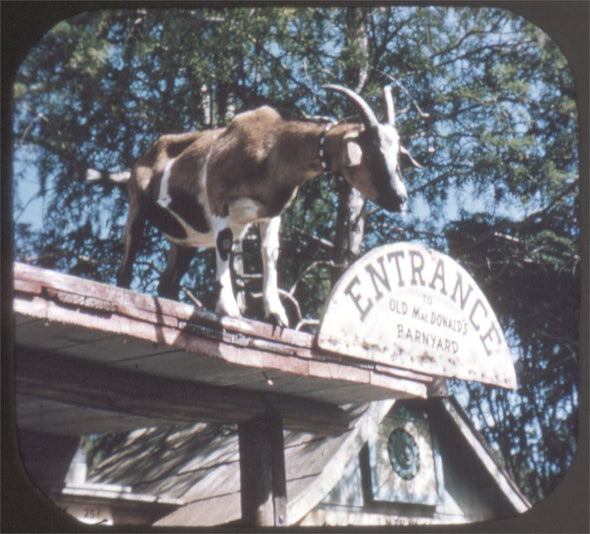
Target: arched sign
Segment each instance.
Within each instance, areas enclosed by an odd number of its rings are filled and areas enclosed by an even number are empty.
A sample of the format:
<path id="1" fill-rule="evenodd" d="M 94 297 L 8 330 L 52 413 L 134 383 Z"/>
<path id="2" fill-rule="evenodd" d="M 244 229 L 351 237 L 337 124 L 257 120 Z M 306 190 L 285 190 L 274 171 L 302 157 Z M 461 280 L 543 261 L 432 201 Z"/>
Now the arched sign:
<path id="1" fill-rule="evenodd" d="M 510 389 L 516 389 L 516 376 L 509 349 L 499 323 L 487 299 L 467 271 L 451 258 L 443 254 L 412 243 L 396 243 L 374 249 L 354 263 L 344 274 L 333 289 L 323 316 L 317 338 L 318 345 L 322 349 L 432 375 L 478 381 Z"/>

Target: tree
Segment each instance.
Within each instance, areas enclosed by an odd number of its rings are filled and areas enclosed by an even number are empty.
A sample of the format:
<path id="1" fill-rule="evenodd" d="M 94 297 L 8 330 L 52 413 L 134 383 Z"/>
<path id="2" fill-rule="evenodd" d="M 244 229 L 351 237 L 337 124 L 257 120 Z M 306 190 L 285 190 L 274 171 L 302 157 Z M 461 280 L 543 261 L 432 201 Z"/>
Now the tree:
<path id="1" fill-rule="evenodd" d="M 365 203 L 361 194 L 341 178 L 337 183 L 338 203 L 334 255 L 334 261 L 337 267 L 332 271 L 334 283 L 356 257 L 360 255 L 365 223 Z M 367 12 L 362 8 L 349 6 L 346 10 L 345 44 L 342 53 L 342 59 L 345 66 L 343 77 L 344 84 L 360 94 L 364 88 L 370 73 L 368 32 L 367 27 Z"/>
<path id="2" fill-rule="evenodd" d="M 126 169 L 160 134 L 226 123 L 235 112 L 268 103 L 300 115 L 346 116 L 351 111 L 319 89 L 323 83 L 344 83 L 360 91 L 379 113 L 383 111 L 381 88 L 393 82 L 401 139 L 425 169 L 405 169 L 411 208 L 404 217 L 383 212 L 327 178 L 305 183 L 292 207 L 284 214 L 280 274 L 283 288 L 306 320 L 318 319 L 339 267 L 374 245 L 402 240 L 415 241 L 455 256 L 474 276 L 491 300 L 512 345 L 521 387 L 515 394 L 475 385 L 454 384 L 453 388 L 527 495 L 538 501 L 561 479 L 575 451 L 578 397 L 579 229 L 578 143 L 574 80 L 563 55 L 547 35 L 525 20 L 501 9 L 391 6 L 363 8 L 252 8 L 180 10 L 107 10 L 81 14 L 58 24 L 33 48 L 19 70 L 14 86 L 15 192 L 16 259 L 111 283 L 122 253 L 121 236 L 126 207 L 125 195 L 117 189 L 105 192 L 87 187 L 82 180 L 87 167 Z M 167 254 L 164 242 L 154 230 L 149 232 L 137 264 L 132 288 L 153 294 Z M 211 308 L 213 256 L 201 250 L 183 283 Z M 26 191 L 34 181 L 43 204 L 42 224 L 28 215 Z M 243 252 L 248 283 L 256 286 L 255 241 L 247 241 Z"/>

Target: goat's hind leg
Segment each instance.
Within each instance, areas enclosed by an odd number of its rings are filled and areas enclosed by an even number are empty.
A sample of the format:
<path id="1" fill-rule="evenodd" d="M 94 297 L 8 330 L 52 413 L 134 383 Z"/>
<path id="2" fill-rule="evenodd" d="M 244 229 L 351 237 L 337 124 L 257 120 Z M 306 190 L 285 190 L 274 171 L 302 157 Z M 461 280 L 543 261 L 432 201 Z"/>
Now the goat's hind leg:
<path id="1" fill-rule="evenodd" d="M 279 241 L 280 217 L 277 216 L 271 219 L 260 221 L 259 225 L 261 240 L 261 249 L 263 268 L 263 296 L 265 315 L 268 321 L 279 326 L 288 326 L 289 322 L 284 307 L 280 301 L 278 287 L 277 265 L 279 254 Z"/>
<path id="2" fill-rule="evenodd" d="M 145 221 L 145 208 L 140 202 L 130 202 L 126 224 L 125 237 L 125 250 L 122 262 L 117 274 L 117 286 L 127 288 L 129 288 L 132 278 L 133 263 L 137 254 L 141 247 L 142 240 Z"/>
<path id="3" fill-rule="evenodd" d="M 165 271 L 162 273 L 158 287 L 158 294 L 162 297 L 178 300 L 181 279 L 187 271 L 193 258 L 195 253 L 195 249 L 180 246 L 170 242 L 170 247 Z"/>

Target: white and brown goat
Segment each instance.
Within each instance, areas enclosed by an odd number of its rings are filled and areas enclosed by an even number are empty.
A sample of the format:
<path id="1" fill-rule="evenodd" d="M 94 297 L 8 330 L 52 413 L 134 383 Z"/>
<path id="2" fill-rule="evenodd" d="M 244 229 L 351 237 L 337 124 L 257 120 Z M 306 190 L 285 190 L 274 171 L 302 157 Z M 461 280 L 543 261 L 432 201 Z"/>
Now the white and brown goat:
<path id="1" fill-rule="evenodd" d="M 301 184 L 323 173 L 338 173 L 365 196 L 389 211 L 402 211 L 407 197 L 400 170 L 400 155 L 406 154 L 412 164 L 418 165 L 402 146 L 396 129 L 391 87 L 384 88 L 388 122 L 380 124 L 370 106 L 358 95 L 343 86 L 327 85 L 326 89 L 343 94 L 353 102 L 360 113 L 363 123 L 331 124 L 283 118 L 275 109 L 266 106 L 236 115 L 227 127 L 176 135 L 163 135 L 136 163 L 130 173 L 112 173 L 89 170 L 87 180 L 92 181 L 109 180 L 126 184 L 130 203 L 125 236 L 125 255 L 117 277 L 118 286 L 128 287 L 132 277 L 132 265 L 141 243 L 144 221 L 148 220 L 160 230 L 171 243 L 167 266 L 160 280 L 158 291 L 161 296 L 177 298 L 181 278 L 188 269 L 196 247 L 216 247 L 217 279 L 220 291 L 216 309 L 223 314 L 239 317 L 240 313 L 232 288 L 230 269 L 230 256 L 233 240 L 241 238 L 250 223 L 259 222 L 263 267 L 263 298 L 266 317 L 278 325 L 288 325 L 288 319 L 279 298 L 277 279 L 280 214 L 293 198 Z"/>

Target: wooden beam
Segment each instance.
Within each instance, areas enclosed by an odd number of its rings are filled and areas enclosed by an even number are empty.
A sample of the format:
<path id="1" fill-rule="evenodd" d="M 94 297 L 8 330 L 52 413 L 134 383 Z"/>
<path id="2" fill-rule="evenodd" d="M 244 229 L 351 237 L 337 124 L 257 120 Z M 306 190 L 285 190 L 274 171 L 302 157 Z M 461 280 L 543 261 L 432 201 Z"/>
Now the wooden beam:
<path id="1" fill-rule="evenodd" d="M 287 522 L 287 508 L 286 475 L 284 451 L 283 425 L 281 415 L 274 410 L 270 410 L 266 415 L 240 424 L 239 429 L 240 469 L 241 493 L 242 525 L 249 527 L 285 526 Z"/>
<path id="2" fill-rule="evenodd" d="M 287 428 L 326 435 L 339 435 L 349 428 L 349 416 L 345 411 L 331 404 L 286 396 L 206 384 L 185 380 L 172 379 L 121 368 L 116 366 L 81 360 L 44 351 L 19 348 L 16 356 L 16 379 L 17 393 L 34 396 L 69 404 L 184 423 L 205 422 L 241 423 L 266 414 L 269 404 L 282 415 Z"/>

